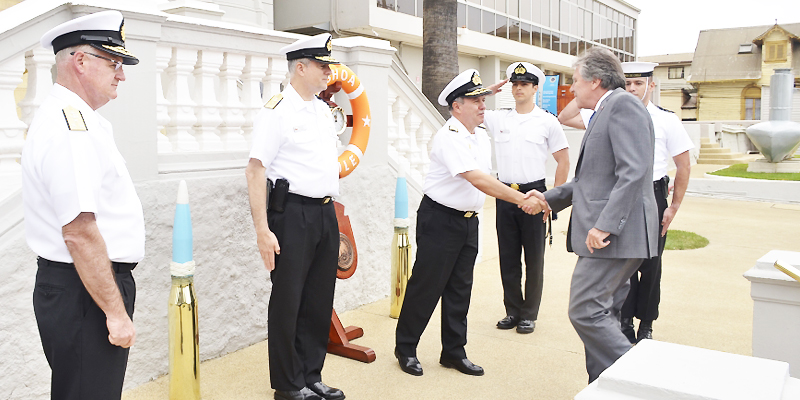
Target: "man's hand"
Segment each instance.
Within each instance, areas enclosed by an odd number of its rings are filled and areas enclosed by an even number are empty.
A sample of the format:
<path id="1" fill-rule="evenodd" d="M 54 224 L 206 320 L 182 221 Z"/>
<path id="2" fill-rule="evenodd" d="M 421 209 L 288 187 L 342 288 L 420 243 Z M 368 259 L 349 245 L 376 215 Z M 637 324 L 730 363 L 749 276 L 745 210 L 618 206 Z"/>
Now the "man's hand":
<path id="1" fill-rule="evenodd" d="M 272 272 L 275 268 L 275 254 L 280 254 L 280 247 L 277 238 L 271 230 L 266 230 L 266 232 L 257 234 L 257 243 L 262 259 L 267 270 Z"/>
<path id="2" fill-rule="evenodd" d="M 107 326 L 109 333 L 108 339 L 111 344 L 117 346 L 124 348 L 128 348 L 134 345 L 136 337 L 135 328 L 132 321 L 126 312 L 119 316 L 107 316 Z"/>
<path id="3" fill-rule="evenodd" d="M 526 213 L 532 215 L 538 214 L 538 213 L 542 212 L 545 207 L 545 205 L 542 201 L 535 197 L 527 196 L 523 202 L 517 206 L 522 209 Z"/>
<path id="4" fill-rule="evenodd" d="M 526 199 L 533 197 L 537 199 L 541 202 L 542 211 L 544 211 L 543 216 L 543 222 L 546 222 L 548 216 L 552 211 L 543 194 L 537 190 L 533 189 L 524 195 Z M 521 206 L 522 209 L 527 213 L 531 214 L 526 208 Z"/>
<path id="5" fill-rule="evenodd" d="M 590 253 L 593 253 L 594 249 L 600 249 L 606 247 L 611 241 L 604 240 L 610 235 L 610 233 L 602 231 L 596 228 L 592 228 L 588 233 L 586 241 L 587 248 L 589 249 Z"/>
<path id="6" fill-rule="evenodd" d="M 502 91 L 500 88 L 506 83 L 507 83 L 509 79 L 508 78 L 504 80 L 487 87 L 486 88 L 492 91 L 492 94 L 496 94 Z"/>
<path id="7" fill-rule="evenodd" d="M 676 215 L 677 209 L 672 206 L 666 208 L 664 212 L 662 221 L 661 222 L 662 227 L 661 236 L 665 236 L 672 221 Z"/>

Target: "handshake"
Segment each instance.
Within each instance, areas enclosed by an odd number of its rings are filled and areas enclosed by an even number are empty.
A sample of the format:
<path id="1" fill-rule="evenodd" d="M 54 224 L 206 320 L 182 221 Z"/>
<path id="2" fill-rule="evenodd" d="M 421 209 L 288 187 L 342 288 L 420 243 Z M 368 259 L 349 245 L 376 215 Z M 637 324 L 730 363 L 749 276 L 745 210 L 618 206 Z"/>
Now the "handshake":
<path id="1" fill-rule="evenodd" d="M 527 214 L 534 215 L 543 212 L 543 220 L 546 220 L 551 211 L 551 210 L 543 194 L 534 189 L 524 194 L 523 201 L 517 205 Z"/>

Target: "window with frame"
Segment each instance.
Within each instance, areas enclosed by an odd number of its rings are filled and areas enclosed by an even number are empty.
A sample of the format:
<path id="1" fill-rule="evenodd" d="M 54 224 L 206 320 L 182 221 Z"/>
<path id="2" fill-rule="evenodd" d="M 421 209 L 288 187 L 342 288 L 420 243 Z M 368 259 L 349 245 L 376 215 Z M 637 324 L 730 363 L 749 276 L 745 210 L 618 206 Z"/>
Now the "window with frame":
<path id="1" fill-rule="evenodd" d="M 747 120 L 761 120 L 761 90 L 757 87 L 749 87 L 744 89 L 742 94 L 743 98 L 743 106 L 742 119 Z"/>
<path id="2" fill-rule="evenodd" d="M 765 46 L 765 62 L 783 62 L 787 60 L 787 41 L 776 41 L 774 42 L 766 42 L 764 48 Z"/>
<path id="3" fill-rule="evenodd" d="M 668 78 L 671 79 L 683 79 L 684 77 L 684 67 L 669 67 L 668 72 Z"/>

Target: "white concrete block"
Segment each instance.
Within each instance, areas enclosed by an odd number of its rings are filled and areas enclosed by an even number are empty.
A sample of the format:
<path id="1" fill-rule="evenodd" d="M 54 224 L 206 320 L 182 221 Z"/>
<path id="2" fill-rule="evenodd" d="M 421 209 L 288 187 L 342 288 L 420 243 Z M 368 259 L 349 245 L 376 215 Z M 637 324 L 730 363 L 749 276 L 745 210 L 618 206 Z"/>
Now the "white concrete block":
<path id="1" fill-rule="evenodd" d="M 784 397 L 788 394 L 795 396 L 800 395 L 797 381 L 789 377 L 789 365 L 783 362 L 739 355 L 646 339 L 635 346 L 610 367 L 594 382 L 576 396 L 576 400 L 630 400 L 635 399 L 664 400 L 739 400 L 780 400 L 799 397 Z"/>

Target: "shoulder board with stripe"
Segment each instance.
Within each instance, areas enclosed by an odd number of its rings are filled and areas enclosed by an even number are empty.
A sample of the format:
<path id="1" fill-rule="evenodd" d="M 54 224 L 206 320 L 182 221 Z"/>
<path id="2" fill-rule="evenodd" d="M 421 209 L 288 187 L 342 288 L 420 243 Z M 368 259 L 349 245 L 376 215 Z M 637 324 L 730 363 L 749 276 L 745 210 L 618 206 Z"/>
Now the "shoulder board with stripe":
<path id="1" fill-rule="evenodd" d="M 279 93 L 272 96 L 272 97 L 264 106 L 264 107 L 269 109 L 273 109 L 282 101 L 283 97 L 281 93 Z"/>
<path id="2" fill-rule="evenodd" d="M 660 106 L 655 106 L 659 109 L 666 112 L 670 113 L 674 113 L 673 111 L 666 109 Z"/>
<path id="3" fill-rule="evenodd" d="M 455 128 L 451 126 L 448 126 L 448 129 L 453 132 L 458 132 L 458 129 Z"/>
<path id="4" fill-rule="evenodd" d="M 478 127 L 483 129 L 485 130 L 487 129 L 485 125 L 482 123 L 483 124 L 479 124 Z"/>
<path id="5" fill-rule="evenodd" d="M 62 112 L 66 121 L 68 129 L 71 131 L 86 131 L 88 130 L 81 112 L 77 109 L 71 106 L 68 106 L 64 108 L 63 107 Z"/>

